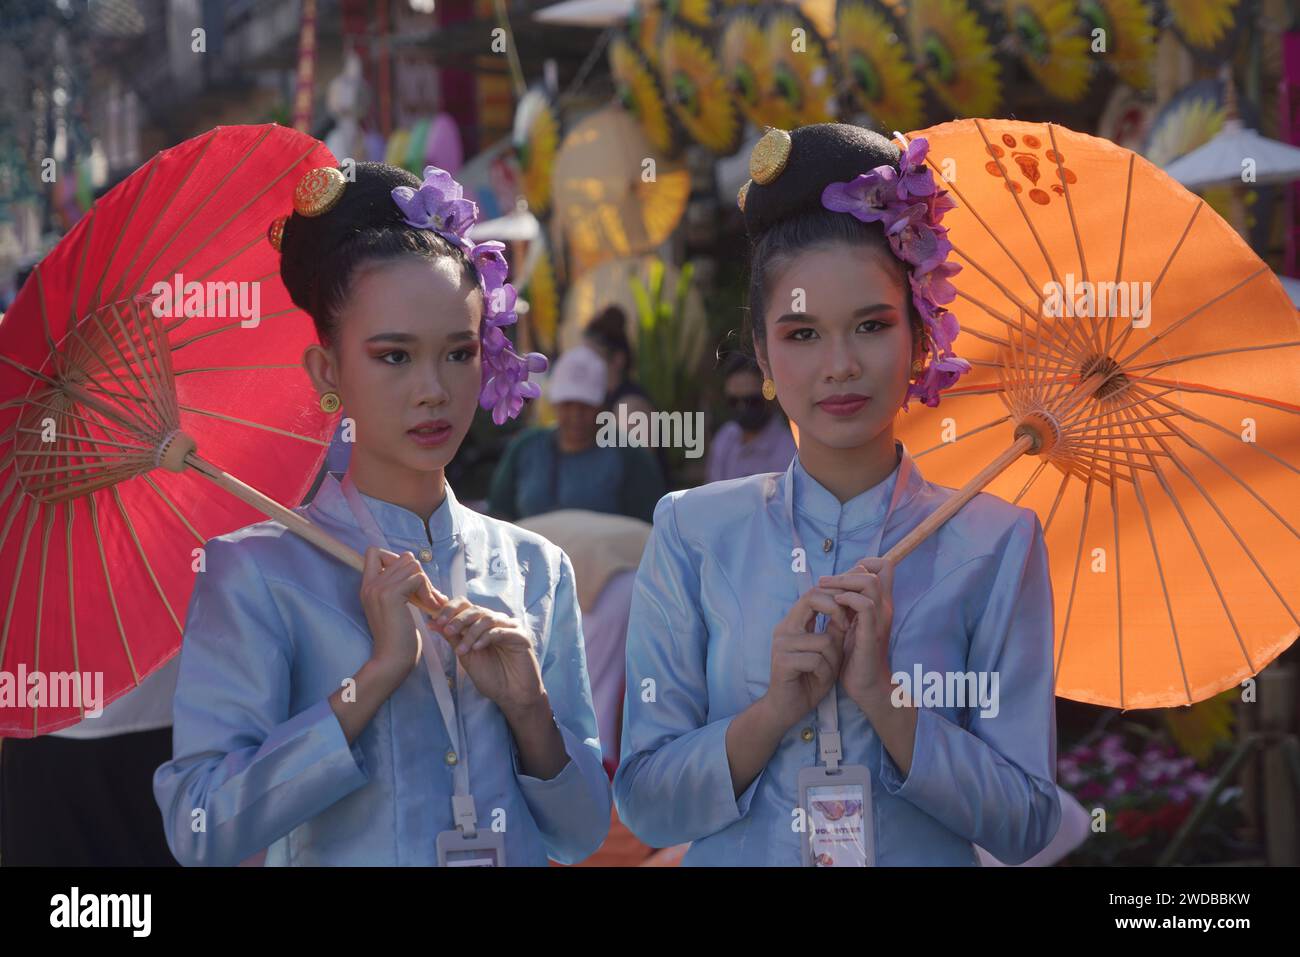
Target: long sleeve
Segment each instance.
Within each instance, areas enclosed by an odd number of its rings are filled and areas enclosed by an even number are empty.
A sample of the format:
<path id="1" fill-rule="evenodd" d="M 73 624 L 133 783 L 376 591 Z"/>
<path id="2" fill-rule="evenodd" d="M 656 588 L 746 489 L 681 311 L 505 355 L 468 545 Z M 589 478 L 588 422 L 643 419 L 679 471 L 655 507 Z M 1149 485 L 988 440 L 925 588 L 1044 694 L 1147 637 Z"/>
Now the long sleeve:
<path id="1" fill-rule="evenodd" d="M 620 818 L 640 840 L 654 847 L 664 847 L 699 839 L 733 824 L 747 814 L 754 792 L 765 771 L 756 776 L 740 797 L 736 798 L 726 748 L 726 732 L 735 715 L 708 722 L 707 628 L 699 610 L 699 577 L 679 535 L 673 495 L 663 497 L 655 508 L 653 529 L 637 573 L 627 635 L 627 679 L 620 765 L 614 780 L 615 801 Z"/>
<path id="2" fill-rule="evenodd" d="M 327 698 L 295 714 L 290 713 L 291 652 L 287 630 L 247 543 L 212 540 L 205 546 L 207 569 L 199 574 L 189 606 L 174 704 L 173 758 L 155 771 L 152 788 L 162 815 L 167 842 L 174 856 L 184 865 L 234 865 L 266 847 L 368 781 L 360 747 L 349 745 Z"/>
<path id="3" fill-rule="evenodd" d="M 1009 533 L 992 583 L 962 577 L 972 563 L 954 570 L 957 581 L 936 584 L 937 602 L 958 588 L 989 597 L 971 637 L 967 670 L 997 677 L 996 714 L 983 715 L 978 705 L 969 709 L 969 729 L 958 726 L 930 708 L 920 707 L 911 767 L 905 780 L 886 749 L 881 750 L 881 781 L 887 792 L 906 800 L 1007 864 L 1023 863 L 1044 848 L 1056 834 L 1061 812 L 1055 783 L 1056 732 L 1052 661 L 1054 627 L 1052 590 L 1042 528 L 1035 513 L 1022 514 Z M 931 596 L 927 594 L 911 607 L 923 606 Z"/>
<path id="4" fill-rule="evenodd" d="M 517 754 L 512 751 L 516 779 L 543 838 L 549 858 L 564 864 L 576 863 L 590 856 L 600 847 L 608 833 L 610 818 L 610 783 L 603 766 L 596 719 L 586 667 L 581 618 L 572 566 L 567 554 L 559 550 L 559 575 L 544 645 L 541 675 L 570 760 L 554 778 L 544 780 L 526 775 L 519 770 Z M 531 622 L 538 599 L 525 615 Z"/>

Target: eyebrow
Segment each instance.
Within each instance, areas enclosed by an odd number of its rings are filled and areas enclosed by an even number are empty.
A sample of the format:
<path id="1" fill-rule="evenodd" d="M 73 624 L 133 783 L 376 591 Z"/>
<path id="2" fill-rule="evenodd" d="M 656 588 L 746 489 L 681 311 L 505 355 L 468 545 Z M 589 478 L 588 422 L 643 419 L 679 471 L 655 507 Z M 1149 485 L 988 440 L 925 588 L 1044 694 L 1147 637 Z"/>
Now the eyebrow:
<path id="1" fill-rule="evenodd" d="M 895 307 L 887 303 L 876 303 L 874 304 L 860 307 L 852 313 L 852 319 L 883 311 L 893 311 Z M 817 322 L 817 317 L 809 313 L 787 313 L 776 320 L 776 323 L 792 322 L 811 323 Z"/>
<path id="2" fill-rule="evenodd" d="M 365 343 L 372 343 L 380 341 L 388 341 L 402 343 L 416 343 L 420 338 L 410 333 L 386 332 L 369 337 Z M 478 337 L 473 331 L 460 331 L 447 336 L 447 342 L 473 341 Z"/>

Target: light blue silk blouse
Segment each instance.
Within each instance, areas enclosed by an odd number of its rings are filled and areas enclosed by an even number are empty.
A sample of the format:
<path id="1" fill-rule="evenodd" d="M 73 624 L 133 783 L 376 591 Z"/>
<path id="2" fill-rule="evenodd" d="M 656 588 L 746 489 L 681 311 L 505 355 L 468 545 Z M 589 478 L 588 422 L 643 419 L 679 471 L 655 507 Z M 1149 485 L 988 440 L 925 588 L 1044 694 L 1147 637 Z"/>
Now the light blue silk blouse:
<path id="1" fill-rule="evenodd" d="M 613 784 L 619 817 L 643 841 L 658 848 L 693 841 L 683 863 L 690 865 L 798 865 L 801 835 L 793 828 L 799 770 L 817 764 L 817 711 L 811 710 L 787 732 L 770 761 L 737 799 L 724 744 L 729 723 L 768 689 L 773 630 L 801 594 L 784 507 L 784 483 L 793 481 L 794 509 L 812 577 L 847 572 L 866 552 L 888 507 L 900 470 L 844 504 L 808 474 L 797 455 L 785 473 L 766 473 L 669 493 L 656 506 L 653 532 L 638 570 L 627 637 L 627 679 L 620 765 Z M 980 705 L 920 707 L 910 770 L 904 777 L 857 705 L 839 688 L 838 715 L 845 763 L 866 765 L 871 776 L 876 860 L 878 865 L 977 865 L 976 844 L 1006 863 L 1022 863 L 1047 845 L 1056 833 L 1061 813 L 1055 782 L 1056 724 L 1052 684 L 1053 600 L 1042 527 L 1035 513 L 982 492 L 895 567 L 890 661 L 893 672 L 998 672 L 997 716 L 982 715 Z M 925 481 L 914 464 L 882 540 L 885 552 L 954 492 Z"/>
<path id="2" fill-rule="evenodd" d="M 267 847 L 266 865 L 434 865 L 436 834 L 453 828 L 450 743 L 425 665 L 415 667 L 350 747 L 327 698 L 370 658 L 373 643 L 359 596 L 360 574 L 274 521 L 264 521 L 208 541 L 187 616 L 174 706 L 173 759 L 156 770 L 153 785 L 170 849 L 183 865 L 235 865 Z M 480 829 L 503 825 L 507 865 L 573 863 L 593 854 L 607 835 L 611 803 L 589 686 L 573 569 L 566 553 L 543 537 L 460 506 L 448 484 L 445 500 L 427 522 L 401 506 L 362 495 L 394 550 L 415 553 L 437 589 L 449 594 L 449 571 L 457 535 L 465 542 L 468 600 L 522 620 L 532 632 L 544 682 L 570 760 L 554 779 L 542 780 L 520 772 L 517 749 L 502 712 L 467 681 L 455 696 L 464 721 L 470 778 Z M 311 504 L 295 510 L 361 553 L 368 546 L 335 476 L 329 474 Z M 441 636 L 434 635 L 449 663 L 452 659 Z"/>

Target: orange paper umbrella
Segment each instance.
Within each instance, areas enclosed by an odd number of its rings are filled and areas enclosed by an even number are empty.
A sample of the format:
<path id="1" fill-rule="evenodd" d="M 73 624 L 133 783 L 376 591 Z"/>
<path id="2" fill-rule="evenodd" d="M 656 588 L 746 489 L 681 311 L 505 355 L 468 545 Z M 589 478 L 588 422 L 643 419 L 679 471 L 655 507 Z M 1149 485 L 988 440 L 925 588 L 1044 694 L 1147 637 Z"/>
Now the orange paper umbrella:
<path id="1" fill-rule="evenodd" d="M 1039 513 L 1046 534 L 1056 595 L 1056 694 L 1072 699 L 1120 708 L 1168 707 L 1203 700 L 1259 672 L 1295 639 L 1300 595 L 1300 318 L 1272 271 L 1207 204 L 1145 159 L 1108 141 L 1053 125 L 1000 120 L 960 120 L 916 132 L 931 143 L 927 161 L 959 206 L 944 218 L 959 265 L 953 309 L 962 329 L 953 349 L 975 366 L 933 409 L 919 406 L 900 416 L 899 434 L 935 482 L 960 487 L 956 508 L 981 487 Z M 890 553 L 897 559 L 947 516 L 937 513 Z"/>

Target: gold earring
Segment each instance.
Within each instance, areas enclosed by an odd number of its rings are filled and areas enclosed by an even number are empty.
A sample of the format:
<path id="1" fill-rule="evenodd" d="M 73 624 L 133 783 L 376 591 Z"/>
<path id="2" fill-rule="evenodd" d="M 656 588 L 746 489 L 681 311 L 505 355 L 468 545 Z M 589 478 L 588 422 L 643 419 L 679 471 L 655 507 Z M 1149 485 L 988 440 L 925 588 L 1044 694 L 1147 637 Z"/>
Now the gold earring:
<path id="1" fill-rule="evenodd" d="M 923 361 L 918 359 L 912 363 L 911 370 L 913 377 L 918 377 L 921 373 L 923 369 Z"/>
<path id="2" fill-rule="evenodd" d="M 320 407 L 322 411 L 328 414 L 332 414 L 340 408 L 341 402 L 339 395 L 335 392 L 330 391 L 323 394 L 320 399 Z"/>
<path id="3" fill-rule="evenodd" d="M 770 401 L 776 398 L 776 390 L 774 382 L 771 378 L 765 378 L 762 387 L 762 394 L 765 399 Z"/>

